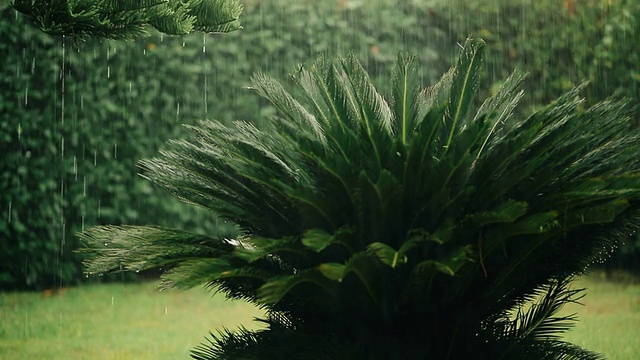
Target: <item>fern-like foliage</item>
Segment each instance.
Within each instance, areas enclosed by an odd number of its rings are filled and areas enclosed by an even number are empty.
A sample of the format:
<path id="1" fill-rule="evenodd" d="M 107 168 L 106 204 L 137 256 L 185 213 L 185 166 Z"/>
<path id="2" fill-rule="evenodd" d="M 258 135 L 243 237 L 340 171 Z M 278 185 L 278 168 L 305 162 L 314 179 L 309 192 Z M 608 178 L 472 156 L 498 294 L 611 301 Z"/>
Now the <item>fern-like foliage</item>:
<path id="1" fill-rule="evenodd" d="M 173 35 L 185 35 L 194 31 L 213 32 L 228 32 L 240 29 L 239 16 L 243 8 L 237 0 L 188 0 L 184 1 L 174 0 L 56 0 L 52 1 L 36 0 L 13 0 L 13 7 L 31 19 L 42 31 L 54 35 L 64 35 L 81 37 L 90 36 L 116 39 L 131 38 L 146 34 L 147 28 L 153 27 L 162 32 Z"/>
<path id="2" fill-rule="evenodd" d="M 322 59 L 293 75 L 300 94 L 294 97 L 277 81 L 261 74 L 254 77 L 255 90 L 279 109 L 279 114 L 261 129 L 242 121 L 230 127 L 206 120 L 191 128 L 191 138 L 174 141 L 158 158 L 142 161 L 145 176 L 186 201 L 209 209 L 239 225 L 243 235 L 231 238 L 223 234 L 210 237 L 150 227 L 98 227 L 81 234 L 93 258 L 87 263 L 90 273 L 168 265 L 164 280 L 166 287 L 205 284 L 235 298 L 247 300 L 267 310 L 266 329 L 216 335 L 192 353 L 196 359 L 273 359 L 287 357 L 321 359 L 597 359 L 601 356 L 562 341 L 560 336 L 575 318 L 558 316 L 561 305 L 579 300 L 579 292 L 568 287 L 571 279 L 604 254 L 616 240 L 638 227 L 640 190 L 639 131 L 633 127 L 625 101 L 611 100 L 585 109 L 577 88 L 525 119 L 512 119 L 511 113 L 523 94 L 517 90 L 524 76 L 517 71 L 479 107 L 474 101 L 480 83 L 484 42 L 474 39 L 467 40 L 454 67 L 433 87 L 420 89 L 417 62 L 412 56 L 399 56 L 391 81 L 391 98 L 387 101 L 374 87 L 356 58 Z"/>

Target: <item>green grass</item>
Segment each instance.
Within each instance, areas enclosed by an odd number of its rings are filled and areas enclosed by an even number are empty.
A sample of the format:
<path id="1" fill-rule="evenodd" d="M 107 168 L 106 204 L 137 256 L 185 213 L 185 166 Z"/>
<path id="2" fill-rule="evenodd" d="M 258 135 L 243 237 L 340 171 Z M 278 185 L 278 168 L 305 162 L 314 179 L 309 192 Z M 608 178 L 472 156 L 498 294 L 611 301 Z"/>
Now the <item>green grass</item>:
<path id="1" fill-rule="evenodd" d="M 0 293 L 0 359 L 189 359 L 189 350 L 201 343 L 209 331 L 225 327 L 235 329 L 240 323 L 252 328 L 252 318 L 261 314 L 258 310 L 244 303 L 226 301 L 222 295 L 213 296 L 203 289 L 158 292 L 155 288 L 156 283 L 122 284 L 91 285 L 68 289 L 57 295 L 47 296 L 43 293 Z"/>
<path id="2" fill-rule="evenodd" d="M 121 284 L 91 285 L 68 289 L 57 295 L 48 296 L 42 293 L 0 293 L 0 359 L 189 359 L 189 350 L 201 342 L 209 331 L 224 327 L 235 328 L 239 325 L 255 326 L 251 318 L 260 315 L 260 311 L 244 303 L 226 301 L 222 295 L 214 296 L 202 289 L 160 292 L 154 289 L 155 283 Z M 580 320 L 576 327 L 566 335 L 566 339 L 584 347 L 604 353 L 611 360 L 640 359 L 640 343 L 637 338 L 640 327 L 640 285 L 628 282 L 614 283 L 602 280 L 599 272 L 591 276 L 577 281 L 574 286 L 588 288 L 587 295 L 582 301 L 586 306 L 573 305 L 563 309 L 565 313 L 577 312 Z"/>
<path id="3" fill-rule="evenodd" d="M 586 278 L 580 279 L 575 282 L 575 288 L 586 288 L 586 296 L 580 301 L 585 306 L 575 305 L 568 305 L 563 309 L 563 313 L 577 313 L 579 321 L 573 330 L 567 333 L 565 339 L 583 347 L 603 354 L 610 360 L 633 360 L 640 359 L 640 284 L 629 279 L 619 282 L 606 281 L 601 273 L 597 272 Z"/>

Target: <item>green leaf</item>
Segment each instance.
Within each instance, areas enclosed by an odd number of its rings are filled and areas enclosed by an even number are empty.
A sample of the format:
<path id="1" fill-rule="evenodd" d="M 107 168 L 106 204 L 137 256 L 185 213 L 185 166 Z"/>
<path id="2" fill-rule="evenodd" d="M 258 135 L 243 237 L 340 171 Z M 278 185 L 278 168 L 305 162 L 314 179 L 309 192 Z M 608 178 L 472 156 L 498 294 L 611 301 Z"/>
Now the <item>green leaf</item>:
<path id="1" fill-rule="evenodd" d="M 455 271 L 450 267 L 446 264 L 438 261 L 432 260 L 428 260 L 420 263 L 416 266 L 416 271 L 420 273 L 427 274 L 434 273 L 435 271 L 451 276 L 455 276 Z"/>
<path id="2" fill-rule="evenodd" d="M 176 266 L 162 275 L 162 281 L 160 285 L 161 289 L 177 288 L 182 289 L 187 289 L 213 282 L 218 279 L 230 270 L 234 269 L 226 258 L 204 258 L 200 259 L 186 260 L 181 262 Z"/>
<path id="3" fill-rule="evenodd" d="M 322 251 L 331 245 L 335 244 L 339 245 L 352 252 L 355 245 L 355 241 L 354 237 L 355 233 L 353 229 L 347 228 L 342 228 L 337 230 L 332 234 L 330 234 L 324 230 L 315 228 L 307 231 L 303 236 L 301 241 L 306 247 L 315 252 L 320 252 Z"/>
<path id="4" fill-rule="evenodd" d="M 473 261 L 473 250 L 472 246 L 468 245 L 466 246 L 458 247 L 450 251 L 449 254 L 444 257 L 440 260 L 425 260 L 416 265 L 414 271 L 414 275 L 417 275 L 426 279 L 438 272 L 450 276 L 455 276 L 462 267 L 466 264 Z"/>
<path id="5" fill-rule="evenodd" d="M 281 111 L 281 113 L 289 119 L 291 123 L 296 124 L 299 133 L 309 137 L 325 145 L 326 140 L 322 126 L 313 114 L 311 113 L 289 94 L 279 82 L 264 74 L 259 73 L 251 77 L 258 94 L 269 100 L 273 105 Z"/>
<path id="6" fill-rule="evenodd" d="M 335 284 L 321 272 L 315 269 L 302 271 L 296 274 L 272 279 L 268 281 L 257 290 L 257 298 L 259 302 L 266 304 L 274 305 L 281 301 L 283 297 L 292 292 L 295 287 L 302 284 L 310 284 L 315 285 L 327 292 L 330 296 L 335 296 Z"/>
<path id="7" fill-rule="evenodd" d="M 418 123 L 421 119 L 418 118 L 419 108 L 420 90 L 418 82 L 413 80 L 419 77 L 416 56 L 398 55 L 395 65 L 393 69 L 391 84 L 392 88 L 392 101 L 393 113 L 395 114 L 396 136 L 399 136 L 401 144 L 406 146 L 408 142 L 409 137 Z"/>
<path id="8" fill-rule="evenodd" d="M 603 224 L 612 222 L 624 211 L 629 208 L 630 205 L 628 200 L 623 198 L 624 199 L 616 199 L 602 204 L 594 205 L 585 208 L 577 209 L 573 209 L 568 213 L 563 221 L 563 227 L 568 228 L 593 224 Z"/>
<path id="9" fill-rule="evenodd" d="M 150 0 L 146 1 L 126 0 L 115 1 L 103 0 L 56 0 L 52 1 L 38 0 L 17 0 L 11 5 L 29 18 L 43 31 L 53 35 L 104 37 L 114 39 L 125 39 L 147 34 L 147 27 L 152 26 L 164 33 L 176 35 L 187 35 L 195 29 L 207 32 L 230 32 L 241 28 L 238 18 L 243 8 L 237 0 L 198 0 L 174 1 Z"/>
<path id="10" fill-rule="evenodd" d="M 522 235 L 531 235 L 544 233 L 558 226 L 558 212 L 554 211 L 549 211 L 549 212 L 534 214 L 527 216 L 513 223 L 506 223 L 494 229 L 487 231 L 487 239 L 506 239 L 513 236 Z"/>
<path id="11" fill-rule="evenodd" d="M 329 279 L 336 281 L 341 281 L 345 274 L 346 267 L 344 264 L 332 263 L 322 263 L 318 268 L 323 275 Z"/>
<path id="12" fill-rule="evenodd" d="M 379 303 L 383 291 L 381 279 L 382 279 L 385 270 L 379 265 L 383 264 L 374 256 L 364 252 L 356 254 L 349 259 L 345 265 L 345 274 L 343 278 L 351 274 L 355 275 L 366 288 L 369 296 L 374 303 Z"/>
<path id="13" fill-rule="evenodd" d="M 448 139 L 444 148 L 448 148 L 453 140 L 454 134 L 458 132 L 466 118 L 470 110 L 479 85 L 480 74 L 483 61 L 483 50 L 485 45 L 484 41 L 477 39 L 468 39 L 465 43 L 458 58 L 458 62 L 455 67 L 455 71 L 453 75 L 450 102 L 450 112 L 447 127 L 450 127 Z"/>
<path id="14" fill-rule="evenodd" d="M 303 235 L 302 242 L 306 247 L 316 252 L 320 252 L 332 243 L 334 239 L 333 235 L 321 229 L 310 229 Z"/>
<path id="15" fill-rule="evenodd" d="M 399 265 L 407 262 L 407 258 L 397 251 L 388 245 L 379 242 L 369 244 L 368 249 L 369 251 L 374 253 L 381 262 L 393 268 Z"/>
<path id="16" fill-rule="evenodd" d="M 482 155 L 483 151 L 492 138 L 498 136 L 499 129 L 502 129 L 507 121 L 511 116 L 513 111 L 524 94 L 524 91 L 516 92 L 517 88 L 521 85 L 527 75 L 519 71 L 515 70 L 505 81 L 500 87 L 498 91 L 485 100 L 476 113 L 473 121 L 479 121 L 484 117 L 488 118 L 493 124 L 491 130 L 486 136 L 476 156 L 476 160 Z"/>
<path id="17" fill-rule="evenodd" d="M 80 233 L 79 236 L 86 247 L 81 252 L 90 253 L 89 257 L 85 260 L 86 272 L 92 274 L 98 274 L 115 271 L 130 270 L 145 270 L 198 258 L 206 258 L 230 255 L 233 250 L 233 246 L 224 240 L 178 230 L 146 226 L 97 226 Z"/>
<path id="18" fill-rule="evenodd" d="M 503 202 L 496 210 L 468 215 L 468 220 L 477 227 L 482 227 L 482 226 L 494 223 L 511 223 L 526 214 L 528 208 L 528 204 L 522 201 L 508 200 L 510 201 Z"/>
<path id="19" fill-rule="evenodd" d="M 451 240 L 453 232 L 456 228 L 455 223 L 451 219 L 447 219 L 432 233 L 429 232 L 423 229 L 413 229 L 409 231 L 406 243 L 415 243 L 423 241 L 429 241 L 434 242 L 441 245 L 446 243 Z M 414 246 L 412 244 L 406 246 Z"/>
<path id="20" fill-rule="evenodd" d="M 238 244 L 235 248 L 233 254 L 234 256 L 247 262 L 251 263 L 269 256 L 276 255 L 290 260 L 295 259 L 306 259 L 308 255 L 307 250 L 299 245 L 299 242 L 293 237 L 275 239 L 255 236 L 237 239 Z"/>

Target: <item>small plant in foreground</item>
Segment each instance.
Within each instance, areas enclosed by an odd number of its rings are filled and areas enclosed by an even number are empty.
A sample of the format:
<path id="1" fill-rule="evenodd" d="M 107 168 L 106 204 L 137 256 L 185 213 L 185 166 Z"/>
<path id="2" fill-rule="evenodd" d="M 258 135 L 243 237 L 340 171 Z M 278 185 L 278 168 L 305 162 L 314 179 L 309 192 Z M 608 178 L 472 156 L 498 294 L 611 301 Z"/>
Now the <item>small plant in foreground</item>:
<path id="1" fill-rule="evenodd" d="M 356 59 L 323 59 L 293 75 L 300 94 L 292 97 L 277 81 L 258 74 L 253 78 L 257 91 L 279 109 L 279 115 L 261 129 L 242 121 L 230 128 L 209 120 L 192 127 L 192 138 L 174 141 L 161 157 L 141 162 L 146 176 L 187 202 L 203 206 L 238 224 L 243 235 L 232 238 L 223 234 L 208 236 L 154 227 L 109 226 L 92 228 L 81 235 L 93 257 L 88 263 L 90 273 L 165 267 L 163 286 L 189 287 L 202 284 L 265 308 L 264 330 L 223 331 L 191 353 L 195 359 L 598 359 L 602 356 L 562 341 L 560 337 L 576 318 L 556 315 L 562 305 L 579 300 L 581 291 L 569 288 L 571 279 L 604 254 L 618 238 L 635 229 L 640 222 L 639 132 L 631 123 L 625 102 L 610 100 L 582 110 L 577 88 L 522 121 L 510 117 L 523 92 L 516 90 L 524 77 L 517 71 L 477 109 L 473 100 L 480 81 L 484 43 L 474 38 L 465 43 L 456 65 L 433 87 L 420 89 L 415 58 L 400 55 L 392 77 L 389 103 L 379 94 Z"/>

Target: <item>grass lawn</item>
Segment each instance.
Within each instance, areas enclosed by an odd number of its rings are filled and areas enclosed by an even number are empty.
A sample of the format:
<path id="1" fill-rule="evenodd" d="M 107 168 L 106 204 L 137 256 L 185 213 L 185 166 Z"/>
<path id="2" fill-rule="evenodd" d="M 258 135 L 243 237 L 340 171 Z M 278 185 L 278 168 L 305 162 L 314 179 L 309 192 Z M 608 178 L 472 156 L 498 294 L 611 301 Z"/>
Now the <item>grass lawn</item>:
<path id="1" fill-rule="evenodd" d="M 627 279 L 621 282 L 612 282 L 604 280 L 602 273 L 596 272 L 586 278 L 580 279 L 575 282 L 575 288 L 586 288 L 586 295 L 581 301 L 585 306 L 570 304 L 562 310 L 566 313 L 577 313 L 579 321 L 574 329 L 567 333 L 566 340 L 588 349 L 602 353 L 610 360 L 633 360 L 640 359 L 640 285 L 637 281 L 633 283 Z"/>
<path id="2" fill-rule="evenodd" d="M 226 301 L 221 294 L 212 298 L 210 293 L 200 288 L 187 291 L 172 291 L 158 292 L 155 288 L 156 283 L 116 284 L 90 285 L 67 289 L 59 294 L 51 295 L 44 293 L 0 293 L 0 359 L 173 359 L 189 359 L 189 350 L 201 343 L 210 330 L 223 327 L 235 328 L 241 324 L 251 327 L 253 317 L 261 314 L 258 310 L 244 303 Z"/>
<path id="3" fill-rule="evenodd" d="M 41 293 L 0 293 L 0 359 L 189 359 L 189 350 L 201 342 L 210 330 L 223 327 L 234 328 L 241 324 L 252 327 L 252 317 L 261 315 L 258 310 L 243 303 L 225 301 L 222 295 L 213 297 L 203 289 L 195 289 L 183 292 L 177 291 L 159 292 L 154 289 L 155 283 L 90 285 L 68 289 L 56 295 Z M 565 337 L 570 341 L 587 348 L 604 353 L 611 360 L 640 359 L 640 284 L 614 283 L 601 280 L 599 272 L 591 276 L 577 281 L 575 286 L 589 288 L 583 302 L 585 306 L 572 305 L 563 310 L 568 313 L 577 312 L 581 322 Z"/>

